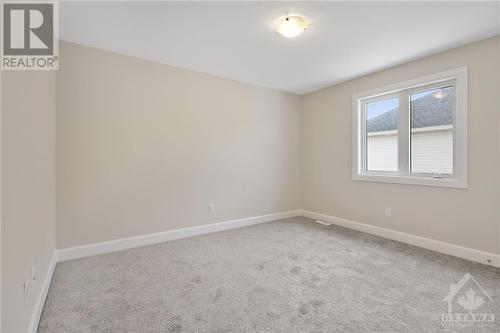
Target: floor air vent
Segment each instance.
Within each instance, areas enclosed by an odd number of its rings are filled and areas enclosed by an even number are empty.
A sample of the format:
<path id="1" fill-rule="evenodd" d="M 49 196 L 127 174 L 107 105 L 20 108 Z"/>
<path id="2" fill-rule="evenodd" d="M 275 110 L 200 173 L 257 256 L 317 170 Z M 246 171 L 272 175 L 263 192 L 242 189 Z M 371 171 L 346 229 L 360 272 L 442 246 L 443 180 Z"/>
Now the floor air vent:
<path id="1" fill-rule="evenodd" d="M 331 223 L 319 220 L 315 220 L 314 222 L 325 226 L 330 226 L 331 224 Z"/>

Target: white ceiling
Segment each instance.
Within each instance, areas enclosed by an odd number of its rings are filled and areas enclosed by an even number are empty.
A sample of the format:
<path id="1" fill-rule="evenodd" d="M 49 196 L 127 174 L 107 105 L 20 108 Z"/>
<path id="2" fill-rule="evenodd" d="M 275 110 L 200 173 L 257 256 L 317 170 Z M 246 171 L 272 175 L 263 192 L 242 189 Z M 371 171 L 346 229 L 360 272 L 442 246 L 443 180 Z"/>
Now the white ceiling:
<path id="1" fill-rule="evenodd" d="M 301 94 L 427 55 L 499 34 L 500 30 L 500 3 L 496 2 L 319 2 L 110 2 L 63 2 L 60 6 L 60 38 L 64 40 L 227 78 L 285 91 Z M 295 39 L 287 39 L 274 32 L 274 21 L 287 12 L 302 14 L 311 22 L 310 28 Z"/>

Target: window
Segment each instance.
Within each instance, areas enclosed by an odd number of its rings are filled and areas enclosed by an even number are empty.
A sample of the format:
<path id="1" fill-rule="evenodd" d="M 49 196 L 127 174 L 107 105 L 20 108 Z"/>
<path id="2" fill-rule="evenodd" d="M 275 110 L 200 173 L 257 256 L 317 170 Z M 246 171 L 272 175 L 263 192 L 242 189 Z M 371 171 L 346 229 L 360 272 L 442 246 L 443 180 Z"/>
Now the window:
<path id="1" fill-rule="evenodd" d="M 353 180 L 362 180 L 421 185 L 467 188 L 467 67 L 453 70 L 393 85 L 379 89 L 355 95 L 353 99 Z"/>

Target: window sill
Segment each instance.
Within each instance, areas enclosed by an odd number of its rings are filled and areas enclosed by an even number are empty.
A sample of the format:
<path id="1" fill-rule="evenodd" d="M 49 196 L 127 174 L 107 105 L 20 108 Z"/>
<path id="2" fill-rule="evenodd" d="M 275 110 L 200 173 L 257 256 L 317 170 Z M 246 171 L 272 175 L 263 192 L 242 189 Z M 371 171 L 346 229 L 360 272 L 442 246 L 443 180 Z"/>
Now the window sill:
<path id="1" fill-rule="evenodd" d="M 441 178 L 423 177 L 411 176 L 395 175 L 381 174 L 365 173 L 363 174 L 354 174 L 351 180 L 358 181 L 366 181 L 373 182 L 390 183 L 411 185 L 428 186 L 438 187 L 457 188 L 465 189 L 468 188 L 467 181 L 463 180 L 448 178 Z"/>

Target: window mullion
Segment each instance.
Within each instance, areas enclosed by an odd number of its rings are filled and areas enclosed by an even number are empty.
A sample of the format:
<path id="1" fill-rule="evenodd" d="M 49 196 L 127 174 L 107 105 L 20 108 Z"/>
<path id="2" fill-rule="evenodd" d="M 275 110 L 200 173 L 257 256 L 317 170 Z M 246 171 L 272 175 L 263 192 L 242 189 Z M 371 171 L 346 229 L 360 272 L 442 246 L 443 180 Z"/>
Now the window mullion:
<path id="1" fill-rule="evenodd" d="M 399 93 L 399 101 L 398 124 L 398 173 L 401 175 L 409 175 L 410 151 L 410 137 L 409 133 L 410 129 L 410 116 L 409 95 L 408 90 L 404 90 Z"/>

